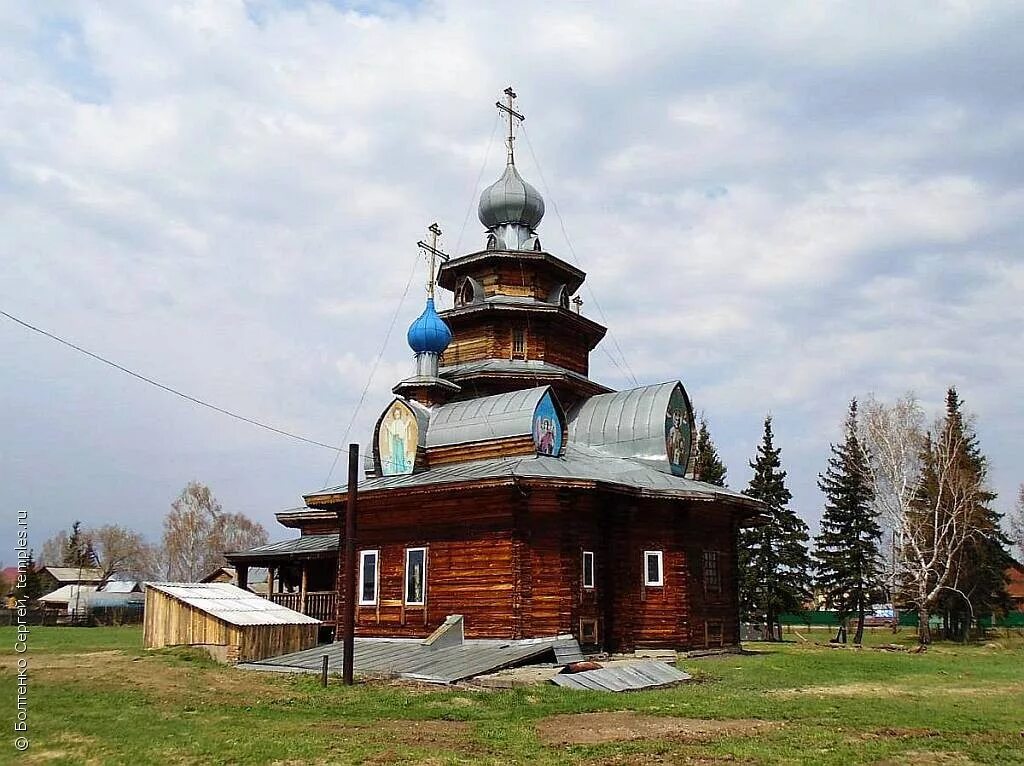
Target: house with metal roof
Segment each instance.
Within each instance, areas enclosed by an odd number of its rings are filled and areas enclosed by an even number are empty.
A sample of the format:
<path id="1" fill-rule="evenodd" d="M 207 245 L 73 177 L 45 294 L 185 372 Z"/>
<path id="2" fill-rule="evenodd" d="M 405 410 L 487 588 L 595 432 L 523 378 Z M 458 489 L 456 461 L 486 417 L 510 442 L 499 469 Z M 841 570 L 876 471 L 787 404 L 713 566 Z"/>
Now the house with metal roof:
<path id="1" fill-rule="evenodd" d="M 228 555 L 244 588 L 249 567 L 268 567 L 271 599 L 337 624 L 346 610 L 354 610 L 357 637 L 424 638 L 452 615 L 462 615 L 466 638 L 521 640 L 571 634 L 585 647 L 619 651 L 646 647 L 683 649 L 738 644 L 737 533 L 742 526 L 758 522 L 760 503 L 737 492 L 697 481 L 693 476 L 694 418 L 690 398 L 679 379 L 617 392 L 590 378 L 589 358 L 607 329 L 584 314 L 577 294 L 587 275 L 545 249 L 537 230 L 544 216 L 544 199 L 519 173 L 514 159 L 514 121 L 510 118 L 506 165 L 500 179 L 482 192 L 477 213 L 485 231 L 481 249 L 451 258 L 438 248 L 436 224 L 429 244 L 420 243 L 431 263 L 425 307 L 406 334 L 414 360 L 414 373 L 397 384 L 372 433 L 372 463 L 357 488 L 355 571 L 346 572 L 338 555 L 348 499 L 348 486 L 327 487 L 304 494 L 305 506 L 277 514 L 278 522 L 299 532 L 298 538 Z M 342 603 L 338 585 L 351 575 L 356 581 L 354 604 Z M 451 291 L 452 308 L 437 310 L 435 289 Z"/>

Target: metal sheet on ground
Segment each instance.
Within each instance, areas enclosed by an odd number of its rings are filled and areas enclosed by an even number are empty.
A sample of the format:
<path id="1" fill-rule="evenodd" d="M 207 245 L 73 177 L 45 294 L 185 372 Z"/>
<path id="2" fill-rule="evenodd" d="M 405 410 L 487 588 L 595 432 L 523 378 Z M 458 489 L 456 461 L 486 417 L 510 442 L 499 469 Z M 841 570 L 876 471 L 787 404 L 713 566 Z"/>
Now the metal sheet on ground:
<path id="1" fill-rule="evenodd" d="M 655 661 L 645 661 L 622 665 L 617 665 L 571 674 L 562 673 L 553 678 L 552 682 L 565 688 L 585 689 L 616 692 L 658 687 L 680 682 L 690 679 L 690 675 L 669 665 Z"/>

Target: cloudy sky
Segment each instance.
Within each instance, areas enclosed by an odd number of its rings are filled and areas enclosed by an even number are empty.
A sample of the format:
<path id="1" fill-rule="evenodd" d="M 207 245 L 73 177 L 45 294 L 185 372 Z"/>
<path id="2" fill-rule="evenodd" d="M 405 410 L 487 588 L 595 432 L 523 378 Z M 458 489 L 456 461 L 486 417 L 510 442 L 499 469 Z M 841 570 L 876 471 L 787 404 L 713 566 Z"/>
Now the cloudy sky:
<path id="1" fill-rule="evenodd" d="M 589 4 L 438 2 L 397 4 L 199 0 L 137 3 L 5 3 L 0 8 L 0 308 L 190 394 L 319 441 L 339 444 L 397 308 L 397 322 L 350 437 L 364 443 L 395 382 L 413 369 L 403 330 L 421 309 L 424 272 L 414 244 L 438 220 L 448 251 L 464 253 L 483 244 L 473 209 L 478 191 L 501 173 L 502 156 L 493 103 L 507 84 L 515 84 L 533 152 L 520 140 L 519 167 L 549 200 L 540 233 L 548 251 L 579 262 L 589 275 L 583 312 L 609 325 L 626 361 L 608 339 L 593 356 L 593 377 L 616 388 L 648 383 L 679 377 L 708 418 L 735 487 L 744 487 L 764 416 L 773 413 L 796 508 L 814 526 L 822 501 L 814 484 L 852 395 L 890 397 L 912 388 L 931 409 L 954 383 L 974 413 L 1001 507 L 1008 509 L 1024 476 L 1020 447 L 1024 436 L 1024 177 L 1023 8 L 1017 3 L 628 3 Z M 323 486 L 334 455 L 197 408 L 1 319 L 0 538 L 13 539 L 15 509 L 29 510 L 35 544 L 74 520 L 127 523 L 155 538 L 170 502 L 192 478 L 210 484 L 226 508 L 249 513 L 281 538 L 272 513 L 301 503 L 300 494 Z"/>

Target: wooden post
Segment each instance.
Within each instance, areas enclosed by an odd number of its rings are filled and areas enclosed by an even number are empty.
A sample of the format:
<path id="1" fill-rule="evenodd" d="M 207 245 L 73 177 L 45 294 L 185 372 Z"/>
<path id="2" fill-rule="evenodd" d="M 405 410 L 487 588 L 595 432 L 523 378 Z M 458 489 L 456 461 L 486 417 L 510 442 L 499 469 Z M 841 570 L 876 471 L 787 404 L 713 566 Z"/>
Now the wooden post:
<path id="1" fill-rule="evenodd" d="M 267 596 L 268 600 L 273 600 L 272 598 L 274 591 L 275 569 L 274 567 L 268 567 L 268 573 Z"/>
<path id="2" fill-rule="evenodd" d="M 248 565 L 236 565 L 236 573 L 237 587 L 244 590 L 248 589 Z"/>
<path id="3" fill-rule="evenodd" d="M 359 469 L 359 444 L 349 444 L 349 464 L 344 539 L 342 639 L 343 643 L 343 684 L 353 685 L 354 637 L 356 608 L 355 604 L 356 574 L 356 520 L 357 488 Z"/>
<path id="4" fill-rule="evenodd" d="M 308 580 L 308 562 L 304 561 L 302 563 L 300 593 L 300 612 L 303 614 L 307 614 L 307 602 Z"/>
<path id="5" fill-rule="evenodd" d="M 326 688 L 328 684 L 328 674 L 329 656 L 325 653 L 322 657 L 321 678 L 321 686 Z"/>

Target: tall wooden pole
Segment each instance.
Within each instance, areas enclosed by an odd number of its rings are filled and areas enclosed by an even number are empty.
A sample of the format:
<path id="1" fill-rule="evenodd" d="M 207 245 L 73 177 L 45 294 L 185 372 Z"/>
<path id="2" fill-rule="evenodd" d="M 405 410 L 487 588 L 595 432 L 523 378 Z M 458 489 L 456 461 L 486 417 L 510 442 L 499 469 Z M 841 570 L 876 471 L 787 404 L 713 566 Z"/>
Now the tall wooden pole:
<path id="1" fill-rule="evenodd" d="M 343 580 L 343 601 L 344 605 L 342 627 L 343 653 L 343 684 L 353 685 L 354 635 L 356 608 L 355 604 L 356 576 L 356 524 L 357 490 L 359 467 L 359 444 L 349 444 L 349 463 L 347 497 L 347 505 L 345 515 Z"/>

